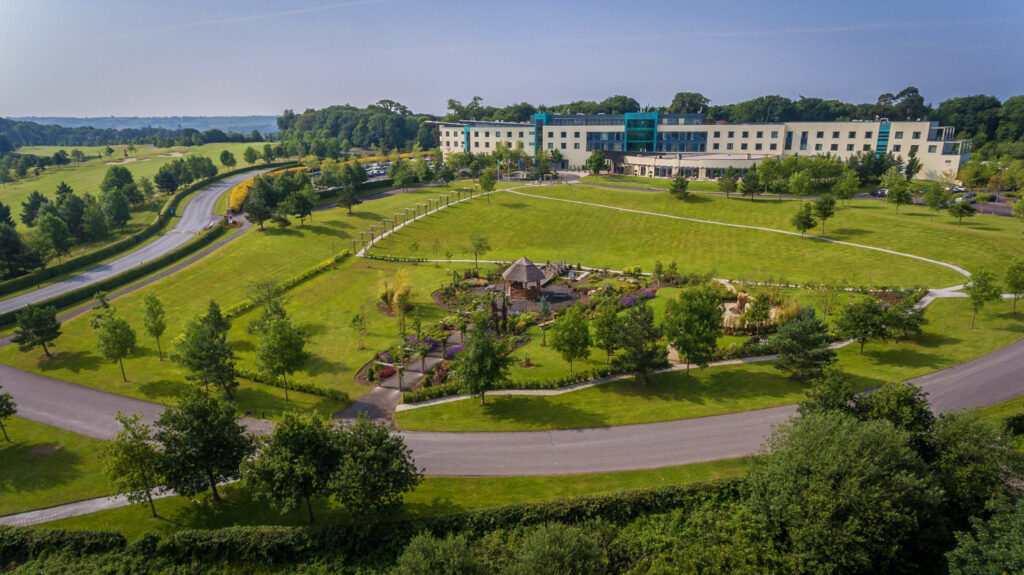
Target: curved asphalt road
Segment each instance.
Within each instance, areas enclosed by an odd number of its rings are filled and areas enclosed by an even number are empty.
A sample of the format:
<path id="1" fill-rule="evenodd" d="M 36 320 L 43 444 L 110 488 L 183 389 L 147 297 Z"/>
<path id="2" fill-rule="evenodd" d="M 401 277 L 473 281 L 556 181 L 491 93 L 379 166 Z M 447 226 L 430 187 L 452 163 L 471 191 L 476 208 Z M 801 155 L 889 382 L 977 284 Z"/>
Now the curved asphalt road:
<path id="1" fill-rule="evenodd" d="M 111 261 L 53 284 L 0 301 L 0 313 L 16 310 L 30 303 L 37 303 L 84 286 L 95 283 L 121 273 L 173 250 L 189 241 L 192 237 L 218 218 L 212 213 L 218 198 L 230 188 L 247 179 L 267 170 L 255 170 L 227 178 L 210 185 L 201 191 L 189 201 L 173 228 L 157 239 L 131 252 Z"/>

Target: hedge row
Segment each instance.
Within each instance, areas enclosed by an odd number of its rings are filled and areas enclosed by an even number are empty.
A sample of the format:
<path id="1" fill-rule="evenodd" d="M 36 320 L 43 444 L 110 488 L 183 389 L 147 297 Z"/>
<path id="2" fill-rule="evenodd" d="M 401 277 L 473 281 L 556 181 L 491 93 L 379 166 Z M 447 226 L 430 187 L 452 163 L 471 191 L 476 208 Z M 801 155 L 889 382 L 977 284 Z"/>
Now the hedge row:
<path id="1" fill-rule="evenodd" d="M 164 224 L 172 209 L 176 209 L 185 197 L 222 179 L 255 169 L 263 168 L 266 166 L 253 166 L 222 173 L 192 184 L 178 191 L 166 201 L 159 213 L 147 227 L 132 236 L 117 241 L 99 249 L 68 260 L 60 264 L 52 266 L 15 278 L 0 282 L 0 296 L 12 293 L 38 285 L 46 280 L 72 272 L 114 256 L 143 242 L 163 229 Z M 295 162 L 284 162 L 280 164 L 270 164 L 270 166 L 293 164 Z"/>
<path id="2" fill-rule="evenodd" d="M 325 387 L 315 383 L 292 379 L 288 383 L 288 389 L 330 399 L 348 402 L 350 398 L 346 392 L 337 389 Z M 269 376 L 258 371 L 241 368 L 236 368 L 235 372 L 240 377 L 268 385 L 280 388 L 284 388 L 283 382 L 277 378 Z"/>
<path id="3" fill-rule="evenodd" d="M 477 536 L 499 529 L 534 525 L 551 521 L 572 524 L 597 519 L 622 524 L 647 514 L 662 513 L 678 509 L 692 510 L 706 502 L 721 502 L 734 499 L 740 494 L 741 479 L 729 479 L 686 485 L 653 488 L 598 495 L 561 498 L 545 502 L 518 504 L 464 513 L 399 521 L 360 521 L 321 526 L 285 527 L 234 527 L 216 530 L 186 530 L 162 537 L 149 533 L 127 549 L 134 552 L 167 559 L 176 563 L 229 561 L 244 564 L 280 564 L 320 558 L 347 557 L 394 559 L 415 534 L 426 531 L 440 537 L 452 532 Z M 47 552 L 62 550 L 91 553 L 123 549 L 125 545 L 123 536 L 99 531 L 81 532 L 0 526 L 0 557 L 7 561 L 24 561 Z"/>
<path id="4" fill-rule="evenodd" d="M 344 251 L 282 282 L 275 287 L 275 294 L 281 294 L 295 287 L 301 283 L 316 276 L 323 272 L 333 268 L 333 267 L 351 257 L 351 251 Z M 256 302 L 250 298 L 227 309 L 224 313 L 230 318 L 235 318 L 255 308 Z"/>
<path id="5" fill-rule="evenodd" d="M 587 370 L 578 371 L 563 376 L 534 380 L 522 380 L 514 379 L 502 384 L 502 390 L 533 390 L 556 389 L 615 374 L 625 373 L 625 371 L 609 366 L 605 366 Z M 415 403 L 438 398 L 461 394 L 461 388 L 455 383 L 447 383 L 441 385 L 423 388 L 403 393 L 403 403 Z"/>
<path id="6" fill-rule="evenodd" d="M 428 260 L 424 258 L 419 258 L 401 257 L 386 255 L 385 256 L 367 253 L 363 257 L 367 259 L 377 260 L 391 262 L 418 263 L 427 262 Z"/>
<path id="7" fill-rule="evenodd" d="M 195 239 L 174 250 L 122 273 L 92 284 L 87 285 L 46 300 L 40 303 L 61 309 L 92 298 L 97 291 L 110 291 L 123 286 L 139 278 L 154 272 L 209 245 L 222 236 L 228 228 L 222 225 L 218 225 L 202 233 Z M 13 323 L 18 309 L 0 315 L 0 327 Z"/>

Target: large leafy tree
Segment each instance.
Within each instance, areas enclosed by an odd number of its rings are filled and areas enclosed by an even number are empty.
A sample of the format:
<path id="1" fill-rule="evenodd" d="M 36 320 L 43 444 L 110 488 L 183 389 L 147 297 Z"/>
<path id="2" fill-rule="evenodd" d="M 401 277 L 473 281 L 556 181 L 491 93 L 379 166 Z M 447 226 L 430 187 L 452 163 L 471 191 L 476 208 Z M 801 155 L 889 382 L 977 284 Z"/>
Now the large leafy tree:
<path id="1" fill-rule="evenodd" d="M 969 575 L 1000 575 L 1006 573 L 1019 573 L 1024 571 L 1024 498 L 1014 502 L 1008 499 L 998 499 L 990 502 L 987 506 L 988 518 L 974 517 L 970 520 L 971 528 L 969 532 L 957 533 L 957 546 L 946 554 L 950 573 Z"/>
<path id="2" fill-rule="evenodd" d="M 808 229 L 809 230 L 816 226 L 817 222 L 814 215 L 814 207 L 811 203 L 801 206 L 791 220 L 792 225 L 800 232 L 802 237 Z"/>
<path id="3" fill-rule="evenodd" d="M 822 236 L 825 232 L 825 222 L 836 214 L 836 203 L 835 198 L 831 195 L 826 194 L 818 198 L 813 204 L 813 213 L 815 217 L 821 224 Z"/>
<path id="4" fill-rule="evenodd" d="M 836 321 L 836 329 L 840 337 L 854 340 L 859 344 L 860 354 L 863 355 L 863 348 L 868 341 L 878 339 L 885 339 L 888 335 L 886 310 L 878 300 L 866 296 L 841 308 Z"/>
<path id="5" fill-rule="evenodd" d="M 303 416 L 293 413 L 286 413 L 269 438 L 258 445 L 256 456 L 243 463 L 242 470 L 248 486 L 258 497 L 266 499 L 280 512 L 285 513 L 304 504 L 309 522 L 314 522 L 311 498 L 329 494 L 331 478 L 338 467 L 344 451 L 339 431 L 330 421 L 317 414 Z"/>
<path id="6" fill-rule="evenodd" d="M 152 496 L 154 490 L 160 486 L 162 479 L 160 468 L 161 453 L 157 449 L 150 426 L 142 423 L 139 414 L 127 416 L 119 412 L 115 417 L 121 427 L 114 440 L 104 445 L 105 472 L 116 490 L 133 503 L 148 503 L 153 518 L 158 516 Z"/>
<path id="7" fill-rule="evenodd" d="M 898 166 L 893 166 L 882 176 L 881 185 L 887 190 L 886 201 L 896 206 L 896 212 L 898 215 L 900 206 L 912 204 L 913 197 L 908 180 Z"/>
<path id="8" fill-rule="evenodd" d="M 60 263 L 63 256 L 68 254 L 74 242 L 71 234 L 66 223 L 57 215 L 49 211 L 38 220 L 38 232 L 46 239 Z"/>
<path id="9" fill-rule="evenodd" d="M 933 481 L 924 462 L 910 446 L 907 434 L 884 421 L 861 422 L 849 415 L 834 412 L 808 414 L 776 430 L 748 471 L 749 504 L 763 532 L 777 543 L 792 560 L 798 573 L 865 573 L 913 571 L 927 567 L 913 564 L 917 550 L 934 540 L 930 527 L 938 522 L 943 492 Z"/>
<path id="10" fill-rule="evenodd" d="M 831 342 L 827 325 L 817 318 L 813 308 L 804 307 L 799 310 L 797 317 L 780 327 L 776 335 L 771 341 L 778 355 L 775 365 L 777 369 L 802 379 L 813 379 L 820 376 L 825 368 L 835 362 L 836 353 L 828 346 Z"/>
<path id="11" fill-rule="evenodd" d="M 254 189 L 249 195 L 243 205 L 243 210 L 249 219 L 256 222 L 258 224 L 260 231 L 264 231 L 264 222 L 273 216 L 273 211 L 267 204 L 262 193 Z"/>
<path id="12" fill-rule="evenodd" d="M 174 342 L 174 349 L 171 355 L 171 359 L 181 364 L 188 372 L 187 379 L 202 384 L 208 390 L 211 384 L 222 389 L 227 397 L 231 398 L 238 384 L 235 375 L 235 366 L 233 349 L 226 339 L 226 330 L 219 329 L 209 315 L 193 317 L 186 325 L 184 332 Z"/>
<path id="13" fill-rule="evenodd" d="M 552 330 L 552 340 L 550 344 L 552 348 L 559 352 L 563 359 L 569 363 L 571 374 L 573 367 L 573 361 L 587 358 L 589 354 L 591 341 L 590 332 L 587 322 L 578 308 L 574 306 L 565 312 L 555 323 Z"/>
<path id="14" fill-rule="evenodd" d="M 47 357 L 53 357 L 48 348 L 61 333 L 60 329 L 61 325 L 56 316 L 56 308 L 52 306 L 42 306 L 34 304 L 28 304 L 16 313 L 17 328 L 11 341 L 19 346 L 20 351 L 29 351 L 38 346 L 42 348 Z"/>
<path id="15" fill-rule="evenodd" d="M 722 335 L 722 302 L 717 290 L 711 284 L 683 289 L 677 299 L 667 302 L 663 331 L 670 344 L 687 360 L 686 369 L 688 375 L 691 362 L 703 369 L 713 360 L 718 338 Z"/>
<path id="16" fill-rule="evenodd" d="M 146 332 L 156 340 L 160 360 L 163 360 L 160 338 L 166 330 L 166 324 L 165 313 L 163 305 L 157 296 L 152 292 L 147 292 L 143 299 L 143 325 Z"/>
<path id="17" fill-rule="evenodd" d="M 9 443 L 11 442 L 6 429 L 5 421 L 17 413 L 17 406 L 10 393 L 2 392 L 0 395 L 0 430 L 3 434 L 5 441 Z"/>
<path id="18" fill-rule="evenodd" d="M 462 351 L 455 358 L 451 372 L 465 394 L 480 397 L 482 406 L 485 401 L 485 393 L 507 380 L 514 358 L 510 355 L 507 344 L 485 329 L 483 325 L 474 324 Z"/>
<path id="19" fill-rule="evenodd" d="M 708 113 L 710 100 L 702 94 L 694 92 L 678 92 L 674 96 L 672 101 L 668 109 L 668 113 L 679 114 L 704 114 Z"/>
<path id="20" fill-rule="evenodd" d="M 593 176 L 609 169 L 607 161 L 603 150 L 598 149 L 593 152 L 586 161 L 584 166 Z"/>
<path id="21" fill-rule="evenodd" d="M 660 327 L 656 322 L 653 311 L 645 300 L 641 300 L 638 304 L 628 309 L 621 315 L 617 324 L 617 346 L 623 350 L 616 360 L 624 369 L 634 374 L 636 381 L 646 384 L 650 371 L 667 363 L 667 348 L 659 341 L 662 334 Z"/>
<path id="22" fill-rule="evenodd" d="M 94 331 L 96 348 L 100 355 L 109 361 L 118 363 L 121 370 L 123 381 L 127 382 L 123 363 L 123 359 L 132 353 L 136 344 L 136 335 L 134 331 L 126 320 L 115 315 L 110 309 L 106 313 L 102 313 L 94 319 Z"/>
<path id="23" fill-rule="evenodd" d="M 762 193 L 762 188 L 759 173 L 756 165 L 754 165 L 745 173 L 742 179 L 740 190 L 743 195 L 749 195 L 753 199 Z"/>
<path id="24" fill-rule="evenodd" d="M 288 401 L 288 387 L 287 378 L 288 374 L 293 373 L 305 362 L 308 356 L 304 349 L 306 343 L 304 334 L 300 330 L 293 326 L 289 319 L 281 317 L 274 317 L 267 322 L 257 349 L 257 360 L 262 369 L 273 377 L 281 377 L 284 385 L 285 395 L 285 400 Z"/>
<path id="25" fill-rule="evenodd" d="M 311 186 L 306 186 L 289 195 L 285 200 L 282 207 L 288 214 L 298 218 L 300 221 L 300 225 L 304 225 L 304 221 L 307 217 L 312 220 L 312 213 L 317 203 L 317 197 Z"/>
<path id="26" fill-rule="evenodd" d="M 386 424 L 371 421 L 365 414 L 361 414 L 356 422 L 341 432 L 342 455 L 332 476 L 329 489 L 334 499 L 355 515 L 366 518 L 378 510 L 392 508 L 400 504 L 404 494 L 413 490 L 423 479 L 422 473 L 416 468 L 411 452 L 400 435 L 392 433 Z"/>
<path id="27" fill-rule="evenodd" d="M 155 424 L 156 431 L 154 436 L 162 451 L 160 468 L 168 487 L 181 495 L 192 496 L 210 489 L 215 500 L 220 499 L 216 484 L 229 480 L 239 478 L 241 462 L 247 458 L 252 449 L 252 443 L 243 426 L 236 422 L 234 409 L 228 404 L 197 388 L 188 388 L 176 407 L 171 407 L 164 411 Z"/>

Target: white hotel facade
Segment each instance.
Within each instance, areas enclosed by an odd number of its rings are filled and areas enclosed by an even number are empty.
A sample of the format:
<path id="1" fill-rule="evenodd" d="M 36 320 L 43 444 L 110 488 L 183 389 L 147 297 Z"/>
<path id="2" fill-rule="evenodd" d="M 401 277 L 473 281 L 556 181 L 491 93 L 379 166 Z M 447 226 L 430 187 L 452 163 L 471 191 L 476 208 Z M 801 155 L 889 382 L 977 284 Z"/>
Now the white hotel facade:
<path id="1" fill-rule="evenodd" d="M 458 152 L 491 153 L 500 141 L 514 148 L 519 145 L 532 156 L 539 149 L 560 152 L 563 158 L 560 168 L 580 168 L 594 150 L 604 150 L 614 172 L 633 175 L 673 177 L 680 173 L 693 178 L 706 179 L 717 178 L 728 167 L 743 171 L 767 157 L 830 155 L 843 160 L 858 152 L 891 153 L 906 160 L 913 149 L 923 166 L 917 177 L 935 180 L 944 172 L 955 174 L 970 155 L 971 141 L 955 139 L 955 128 L 928 121 L 889 121 L 885 118 L 871 121 L 798 122 L 731 124 L 710 121 L 700 114 L 669 114 L 642 112 L 621 114 L 573 115 L 535 114 L 528 123 L 470 121 L 438 122 L 440 149 L 444 155 Z"/>

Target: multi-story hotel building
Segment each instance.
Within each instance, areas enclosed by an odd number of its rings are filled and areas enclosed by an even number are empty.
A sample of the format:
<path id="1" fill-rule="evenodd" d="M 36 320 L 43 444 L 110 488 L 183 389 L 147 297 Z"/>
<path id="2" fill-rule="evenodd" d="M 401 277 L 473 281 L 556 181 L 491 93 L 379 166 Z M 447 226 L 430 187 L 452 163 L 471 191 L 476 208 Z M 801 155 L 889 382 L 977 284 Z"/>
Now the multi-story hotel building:
<path id="1" fill-rule="evenodd" d="M 574 115 L 535 114 L 529 123 L 470 121 L 438 122 L 441 152 L 445 155 L 458 152 L 492 153 L 501 142 L 513 147 L 520 146 L 531 156 L 541 149 L 551 152 L 557 150 L 562 157 L 560 168 L 580 168 L 594 150 L 603 150 L 616 173 L 673 177 L 680 173 L 696 178 L 716 178 L 728 167 L 743 171 L 767 157 L 826 155 L 844 159 L 858 152 L 892 153 L 906 160 L 913 149 L 923 166 L 918 178 L 938 179 L 943 172 L 955 174 L 970 155 L 971 141 L 954 139 L 954 128 L 927 121 L 889 121 L 885 118 L 870 121 L 798 122 L 731 124 L 710 121 L 700 114 L 643 113 Z"/>

